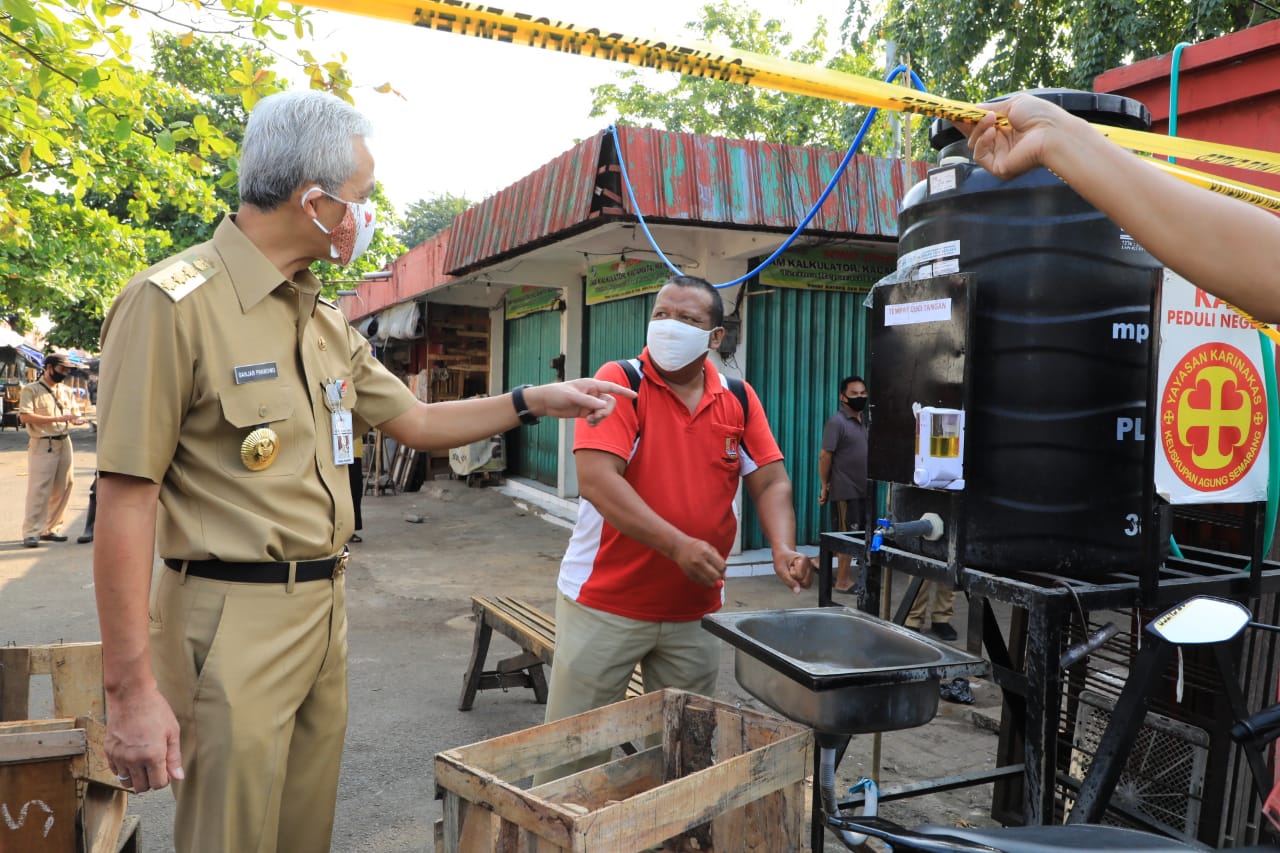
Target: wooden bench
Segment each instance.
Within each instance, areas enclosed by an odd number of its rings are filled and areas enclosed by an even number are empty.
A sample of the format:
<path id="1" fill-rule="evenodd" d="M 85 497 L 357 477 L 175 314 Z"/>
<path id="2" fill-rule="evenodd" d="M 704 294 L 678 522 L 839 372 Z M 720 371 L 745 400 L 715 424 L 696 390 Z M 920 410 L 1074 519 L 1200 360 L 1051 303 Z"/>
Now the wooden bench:
<path id="1" fill-rule="evenodd" d="M 472 596 L 472 607 L 476 622 L 476 629 L 471 660 L 465 676 L 459 710 L 466 711 L 472 709 L 477 691 L 497 688 L 520 687 L 531 688 L 538 703 L 545 704 L 547 697 L 547 685 L 543 667 L 552 665 L 556 640 L 555 620 L 552 616 L 516 598 L 501 596 Z M 512 640 L 524 651 L 520 655 L 499 661 L 493 670 L 483 669 L 494 630 Z M 632 698 L 644 694 L 641 669 L 638 663 L 630 677 L 626 698 Z"/>
<path id="2" fill-rule="evenodd" d="M 0 800 L 10 819 L 0 822 L 0 850 L 21 850 L 36 853 L 76 850 L 86 853 L 137 853 L 139 819 L 126 814 L 128 795 L 110 769 L 104 752 L 105 716 L 101 646 L 100 642 L 0 648 Z M 30 720 L 30 678 L 49 675 L 52 685 L 54 719 Z"/>

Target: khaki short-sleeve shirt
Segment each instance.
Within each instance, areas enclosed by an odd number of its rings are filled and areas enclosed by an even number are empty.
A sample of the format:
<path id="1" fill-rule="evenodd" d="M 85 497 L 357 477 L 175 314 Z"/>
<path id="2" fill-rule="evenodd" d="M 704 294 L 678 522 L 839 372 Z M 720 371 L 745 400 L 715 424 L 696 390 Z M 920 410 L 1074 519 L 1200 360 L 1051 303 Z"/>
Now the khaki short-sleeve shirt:
<path id="1" fill-rule="evenodd" d="M 339 553 L 355 527 L 348 472 L 334 462 L 331 414 L 325 398 L 325 385 L 345 381 L 342 407 L 353 413 L 356 433 L 407 412 L 417 402 L 406 386 L 373 358 L 368 344 L 333 306 L 318 299 L 320 283 L 308 271 L 289 282 L 228 217 L 219 224 L 213 239 L 142 272 L 129 283 L 111 307 L 103 327 L 98 410 L 98 466 L 101 471 L 141 477 L 161 484 L 157 539 L 161 557 L 177 559 L 218 559 L 230 562 L 287 561 L 323 558 Z M 261 426 L 271 429 L 279 439 L 275 461 L 262 471 L 249 470 L 240 451 L 246 437 Z"/>
<path id="2" fill-rule="evenodd" d="M 36 414 L 46 416 L 58 416 L 75 413 L 77 408 L 69 390 L 62 384 L 46 385 L 42 379 L 23 386 L 20 391 L 18 410 L 19 414 Z M 31 423 L 24 424 L 29 436 L 35 438 L 68 434 L 69 426 L 66 422 L 37 424 Z"/>

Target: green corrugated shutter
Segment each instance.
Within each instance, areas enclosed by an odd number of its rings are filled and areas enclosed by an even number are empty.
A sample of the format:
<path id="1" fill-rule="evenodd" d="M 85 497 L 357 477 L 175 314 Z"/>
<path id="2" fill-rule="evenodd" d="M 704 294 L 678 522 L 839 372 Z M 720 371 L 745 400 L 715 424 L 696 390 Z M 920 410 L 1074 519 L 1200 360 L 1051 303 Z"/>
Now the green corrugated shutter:
<path id="1" fill-rule="evenodd" d="M 838 381 L 848 375 L 866 373 L 864 365 L 866 324 L 865 294 L 785 288 L 763 289 L 753 282 L 746 304 L 747 342 L 746 378 L 759 394 L 782 452 L 794 489 L 798 544 L 817 544 L 818 534 L 828 526 L 825 511 L 816 504 L 819 487 L 817 468 L 823 424 L 838 406 Z M 743 518 L 743 549 L 766 547 L 754 508 L 746 497 Z"/>
<path id="2" fill-rule="evenodd" d="M 557 311 L 541 311 L 506 322 L 505 341 L 506 388 L 524 384 L 540 384 L 556 381 L 557 375 L 550 362 L 561 353 L 561 314 Z M 558 446 L 558 420 L 545 417 L 539 424 L 515 429 L 508 434 L 508 464 L 510 472 L 553 486 L 557 484 Z"/>
<path id="3" fill-rule="evenodd" d="M 652 310 L 653 293 L 586 306 L 587 343 L 584 355 L 584 374 L 593 375 L 605 362 L 622 359 L 633 358 L 639 355 L 645 344 L 647 324 Z"/>

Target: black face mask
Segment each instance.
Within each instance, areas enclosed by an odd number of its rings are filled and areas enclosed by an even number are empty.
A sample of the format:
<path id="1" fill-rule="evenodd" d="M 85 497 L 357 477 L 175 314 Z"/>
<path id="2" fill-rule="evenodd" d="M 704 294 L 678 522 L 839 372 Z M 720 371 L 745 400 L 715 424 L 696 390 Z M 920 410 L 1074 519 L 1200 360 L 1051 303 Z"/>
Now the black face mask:
<path id="1" fill-rule="evenodd" d="M 865 410 L 867 405 L 868 399 L 867 397 L 854 397 L 849 400 L 849 407 L 855 412 L 860 412 Z"/>
<path id="2" fill-rule="evenodd" d="M 51 370 L 50 375 L 52 380 L 55 384 L 63 382 L 67 377 L 68 373 L 56 370 Z"/>

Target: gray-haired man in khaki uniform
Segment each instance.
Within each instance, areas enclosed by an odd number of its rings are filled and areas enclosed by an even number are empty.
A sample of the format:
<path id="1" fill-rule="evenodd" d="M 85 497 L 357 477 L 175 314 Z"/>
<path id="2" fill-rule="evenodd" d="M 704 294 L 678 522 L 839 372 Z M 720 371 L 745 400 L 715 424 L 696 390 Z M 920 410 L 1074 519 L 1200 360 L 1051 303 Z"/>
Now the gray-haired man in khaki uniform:
<path id="1" fill-rule="evenodd" d="M 28 432 L 28 480 L 22 536 L 23 546 L 38 548 L 40 541 L 67 541 L 61 531 L 73 484 L 74 462 L 69 426 L 83 422 L 70 392 L 62 383 L 68 374 L 70 363 L 66 357 L 55 353 L 46 357 L 41 378 L 21 388 L 18 410 L 20 420 Z"/>
<path id="2" fill-rule="evenodd" d="M 365 142 L 370 127 L 359 113 L 334 96 L 312 91 L 277 94 L 257 104 L 246 127 L 240 161 L 241 210 L 220 223 L 212 240 L 141 272 L 122 292 L 104 322 L 99 405 L 99 510 L 94 563 L 108 705 L 107 755 L 115 773 L 139 792 L 175 784 L 175 846 L 182 851 L 328 851 L 347 714 L 347 662 L 343 546 L 353 531 L 353 509 L 345 466 L 351 462 L 351 436 L 374 424 L 402 444 L 425 449 L 455 447 L 546 415 L 599 420 L 611 412 L 619 386 L 587 379 L 514 391 L 512 395 L 427 405 L 369 355 L 369 348 L 334 307 L 318 299 L 320 283 L 307 269 L 316 258 L 347 264 L 366 247 L 373 228 L 374 163 Z M 151 588 L 156 543 L 165 565 Z"/>

